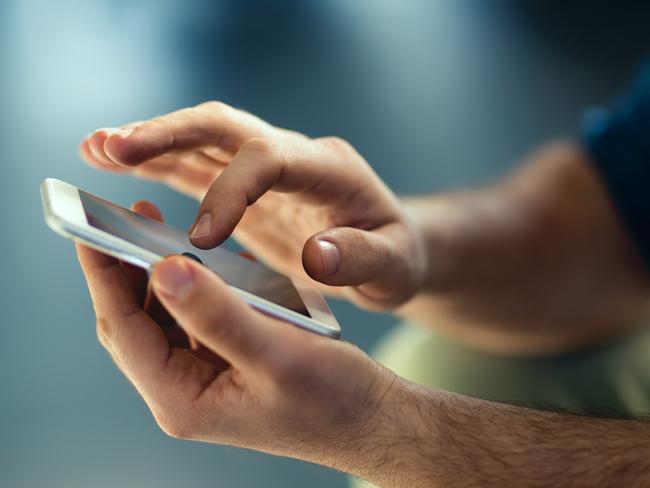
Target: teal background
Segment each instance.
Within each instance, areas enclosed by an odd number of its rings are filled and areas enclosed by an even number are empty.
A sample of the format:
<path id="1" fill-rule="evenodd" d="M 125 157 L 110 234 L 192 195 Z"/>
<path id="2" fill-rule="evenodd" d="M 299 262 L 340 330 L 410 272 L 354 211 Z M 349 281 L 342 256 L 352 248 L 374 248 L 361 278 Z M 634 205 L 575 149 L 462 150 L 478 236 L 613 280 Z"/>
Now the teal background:
<path id="1" fill-rule="evenodd" d="M 316 136 L 335 134 L 349 139 L 398 193 L 420 193 L 487 181 L 505 172 L 536 143 L 575 132 L 581 111 L 587 104 L 608 102 L 650 44 L 649 8 L 638 2 L 577 2 L 453 0 L 269 1 L 71 1 L 3 0 L 0 4 L 0 221 L 2 336 L 0 347 L 0 487 L 216 486 L 223 487 L 344 486 L 345 477 L 321 467 L 241 450 L 168 439 L 160 432 L 136 392 L 118 372 L 96 340 L 91 305 L 70 243 L 45 228 L 37 186 L 44 177 L 58 177 L 125 205 L 145 197 L 159 204 L 172 225 L 188 227 L 198 204 L 159 186 L 95 171 L 80 162 L 76 146 L 83 136 L 97 127 L 118 125 L 215 98 L 256 113 L 272 122 Z M 342 303 L 332 304 L 347 339 L 368 350 L 394 323 L 393 318 L 364 312 Z"/>

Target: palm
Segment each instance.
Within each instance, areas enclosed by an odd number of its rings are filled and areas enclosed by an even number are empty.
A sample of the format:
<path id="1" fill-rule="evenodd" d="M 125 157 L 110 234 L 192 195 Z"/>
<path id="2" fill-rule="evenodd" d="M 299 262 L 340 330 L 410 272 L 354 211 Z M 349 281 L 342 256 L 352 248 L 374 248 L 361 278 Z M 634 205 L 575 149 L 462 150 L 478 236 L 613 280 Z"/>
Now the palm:
<path id="1" fill-rule="evenodd" d="M 243 245 L 254 252 L 263 260 L 279 271 L 296 276 L 306 276 L 301 263 L 302 248 L 306 240 L 312 235 L 321 230 L 332 226 L 324 211 L 319 207 L 299 202 L 295 196 L 275 193 L 268 193 L 255 204 L 249 207 L 234 233 L 235 238 Z"/>

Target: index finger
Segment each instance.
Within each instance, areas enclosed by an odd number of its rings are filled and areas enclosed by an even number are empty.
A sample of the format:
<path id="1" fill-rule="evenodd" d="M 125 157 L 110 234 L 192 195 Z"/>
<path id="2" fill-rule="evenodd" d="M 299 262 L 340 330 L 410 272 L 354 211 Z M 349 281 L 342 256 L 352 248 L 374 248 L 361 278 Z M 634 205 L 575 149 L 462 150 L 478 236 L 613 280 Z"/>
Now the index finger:
<path id="1" fill-rule="evenodd" d="M 173 151 L 184 151 L 209 146 L 217 147 L 228 154 L 234 154 L 243 143 L 250 138 L 270 135 L 277 130 L 273 126 L 246 112 L 234 108 L 220 102 L 207 102 L 196 106 L 176 111 L 141 123 L 135 126 L 116 130 L 110 133 L 106 139 L 103 148 L 106 156 L 116 163 L 128 166 L 132 166 Z"/>
<path id="2" fill-rule="evenodd" d="M 228 238 L 244 215 L 248 206 L 252 205 L 267 192 L 271 190 L 284 193 L 301 193 L 301 198 L 312 203 L 326 204 L 334 209 L 343 204 L 347 213 L 353 213 L 352 204 L 359 206 L 357 213 L 361 214 L 366 209 L 366 205 L 375 204 L 378 198 L 360 198 L 364 194 L 370 195 L 372 186 L 367 181 L 374 179 L 380 189 L 382 184 L 375 174 L 358 165 L 357 161 L 348 157 L 345 150 L 322 141 L 296 138 L 291 141 L 265 138 L 254 138 L 246 142 L 224 170 L 216 179 L 203 199 L 195 222 L 190 229 L 190 238 L 193 245 L 205 249 L 213 248 Z M 353 203 L 352 196 L 358 197 Z"/>

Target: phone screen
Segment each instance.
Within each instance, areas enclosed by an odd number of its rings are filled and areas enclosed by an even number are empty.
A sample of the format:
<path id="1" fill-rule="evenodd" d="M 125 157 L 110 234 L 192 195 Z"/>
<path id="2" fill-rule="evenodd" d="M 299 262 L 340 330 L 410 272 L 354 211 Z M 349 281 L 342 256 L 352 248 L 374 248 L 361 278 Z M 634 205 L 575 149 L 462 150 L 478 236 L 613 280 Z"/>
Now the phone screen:
<path id="1" fill-rule="evenodd" d="M 263 264 L 243 257 L 225 249 L 218 247 L 211 250 L 201 250 L 192 245 L 186 232 L 177 229 L 145 217 L 81 190 L 78 190 L 88 224 L 94 227 L 161 256 L 190 252 L 198 257 L 204 265 L 216 272 L 226 283 L 306 316 L 311 316 L 290 279 L 272 270 Z"/>

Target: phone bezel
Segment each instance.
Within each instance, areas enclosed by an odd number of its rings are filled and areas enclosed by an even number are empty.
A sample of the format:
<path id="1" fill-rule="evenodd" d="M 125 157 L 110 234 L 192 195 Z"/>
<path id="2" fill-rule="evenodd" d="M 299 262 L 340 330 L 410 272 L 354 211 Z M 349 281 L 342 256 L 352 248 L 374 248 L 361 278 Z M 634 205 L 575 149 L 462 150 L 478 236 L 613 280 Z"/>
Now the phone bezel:
<path id="1" fill-rule="evenodd" d="M 46 223 L 51 229 L 67 238 L 82 242 L 89 247 L 150 271 L 164 257 L 92 226 L 88 223 L 79 193 L 79 189 L 73 185 L 54 178 L 46 178 L 41 185 L 41 193 Z M 333 338 L 339 338 L 341 334 L 340 327 L 322 295 L 310 285 L 288 275 L 311 316 L 310 318 L 229 284 L 232 290 L 251 306 L 265 313 L 313 332 Z"/>

